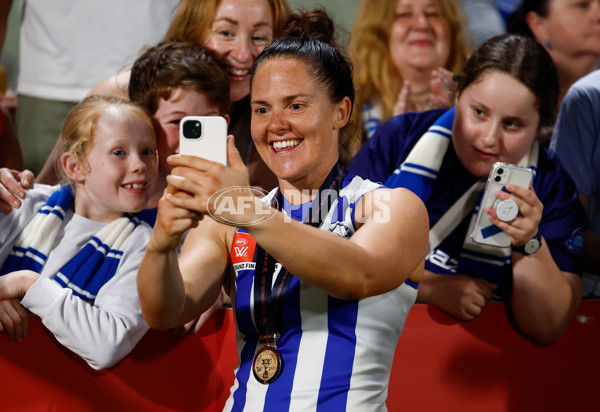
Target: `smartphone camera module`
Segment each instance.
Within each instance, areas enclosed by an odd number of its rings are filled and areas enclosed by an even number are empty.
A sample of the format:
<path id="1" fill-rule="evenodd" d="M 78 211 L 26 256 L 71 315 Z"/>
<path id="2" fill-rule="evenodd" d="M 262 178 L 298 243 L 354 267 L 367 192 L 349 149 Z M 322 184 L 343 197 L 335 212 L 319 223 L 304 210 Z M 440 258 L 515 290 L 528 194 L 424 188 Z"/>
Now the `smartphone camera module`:
<path id="1" fill-rule="evenodd" d="M 188 139 L 199 139 L 202 135 L 202 123 L 197 120 L 188 120 L 184 122 L 182 130 L 183 130 L 183 136 Z"/>
<path id="2" fill-rule="evenodd" d="M 499 183 L 503 183 L 507 181 L 508 177 L 508 173 L 503 173 L 506 171 L 502 168 L 498 168 L 496 171 L 496 175 L 494 177 L 494 181 Z"/>

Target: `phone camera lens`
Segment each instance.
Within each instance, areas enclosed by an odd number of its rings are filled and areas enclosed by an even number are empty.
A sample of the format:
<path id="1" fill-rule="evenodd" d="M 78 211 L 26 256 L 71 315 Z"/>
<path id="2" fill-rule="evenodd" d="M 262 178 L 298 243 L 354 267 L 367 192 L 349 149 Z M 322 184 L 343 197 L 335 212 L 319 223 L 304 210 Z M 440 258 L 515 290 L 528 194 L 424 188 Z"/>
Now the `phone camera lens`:
<path id="1" fill-rule="evenodd" d="M 196 120 L 189 120 L 184 122 L 183 127 L 183 134 L 185 138 L 192 139 L 199 139 L 202 134 L 202 125 L 200 121 Z"/>
<path id="2" fill-rule="evenodd" d="M 501 180 L 501 176 L 495 176 L 494 180 L 497 182 L 500 182 Z"/>
<path id="3" fill-rule="evenodd" d="M 504 170 L 501 168 L 500 167 L 497 171 L 498 174 L 503 174 Z"/>

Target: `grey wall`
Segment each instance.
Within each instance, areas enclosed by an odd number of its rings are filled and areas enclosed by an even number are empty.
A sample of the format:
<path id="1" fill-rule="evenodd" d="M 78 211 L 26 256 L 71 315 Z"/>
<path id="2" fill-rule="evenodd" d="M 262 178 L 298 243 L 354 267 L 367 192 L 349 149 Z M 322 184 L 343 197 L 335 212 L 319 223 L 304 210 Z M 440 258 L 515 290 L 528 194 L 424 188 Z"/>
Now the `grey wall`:
<path id="1" fill-rule="evenodd" d="M 9 26 L 6 40 L 0 61 L 6 70 L 9 81 L 9 87 L 16 88 L 16 78 L 18 71 L 18 30 L 23 0 L 13 0 L 13 5 L 9 19 Z M 288 0 L 291 7 L 296 10 L 300 9 L 304 10 L 308 10 L 322 5 L 330 14 L 336 23 L 349 32 L 353 23 L 356 11 L 360 0 Z M 339 40 L 344 40 L 344 37 Z"/>

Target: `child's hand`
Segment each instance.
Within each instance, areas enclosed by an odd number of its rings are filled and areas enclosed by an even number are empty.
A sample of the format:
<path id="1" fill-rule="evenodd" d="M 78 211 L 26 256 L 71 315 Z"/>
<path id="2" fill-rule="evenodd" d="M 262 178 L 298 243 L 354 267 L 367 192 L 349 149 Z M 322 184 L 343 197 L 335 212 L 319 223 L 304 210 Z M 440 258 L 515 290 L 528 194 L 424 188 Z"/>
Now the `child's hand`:
<path id="1" fill-rule="evenodd" d="M 2 276 L 0 276 L 0 299 L 4 300 L 7 299 L 13 299 L 23 297 L 27 292 L 31 286 L 40 276 L 39 274 L 30 270 L 18 270 Z"/>
<path id="2" fill-rule="evenodd" d="M 498 286 L 486 280 L 458 274 L 456 275 L 436 275 L 435 280 L 431 302 L 450 315 L 461 320 L 471 320 L 478 316 L 493 297 L 493 292 Z"/>
<path id="3" fill-rule="evenodd" d="M 490 218 L 490 222 L 506 232 L 512 238 L 512 245 L 516 246 L 520 246 L 524 245 L 538 233 L 538 228 L 542 217 L 543 205 L 537 196 L 533 188 L 527 189 L 517 185 L 507 184 L 506 189 L 512 193 L 510 194 L 500 190 L 496 192 L 496 197 L 502 200 L 512 199 L 517 203 L 519 212 L 517 216 L 512 220 L 508 222 L 501 221 L 497 216 L 496 210 L 490 207 L 487 212 Z"/>
<path id="4" fill-rule="evenodd" d="M 28 311 L 15 299 L 11 299 L 7 300 L 0 300 L 0 333 L 6 333 L 9 339 L 19 341 L 28 336 Z"/>

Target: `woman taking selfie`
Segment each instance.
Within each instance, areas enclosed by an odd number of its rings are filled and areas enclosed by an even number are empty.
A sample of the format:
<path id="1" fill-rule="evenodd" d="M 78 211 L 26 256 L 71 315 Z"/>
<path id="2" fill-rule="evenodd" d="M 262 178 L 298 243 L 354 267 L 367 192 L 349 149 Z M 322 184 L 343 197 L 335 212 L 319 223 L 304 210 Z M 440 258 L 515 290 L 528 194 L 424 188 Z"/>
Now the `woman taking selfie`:
<path id="1" fill-rule="evenodd" d="M 324 12 L 316 11 L 291 18 L 288 35 L 276 40 L 256 59 L 251 78 L 252 137 L 263 160 L 278 177 L 279 186 L 260 201 L 248 188 L 248 174 L 232 142 L 228 142 L 230 168 L 198 158 L 180 155 L 169 158 L 174 167 L 165 196 L 160 200 L 157 222 L 138 279 L 144 314 L 152 328 L 165 329 L 186 323 L 210 306 L 226 283 L 234 306 L 237 330 L 239 362 L 226 410 L 260 406 L 270 410 L 330 408 L 384 410 L 395 346 L 415 297 L 427 243 L 427 218 L 424 206 L 415 195 L 404 189 L 386 189 L 346 172 L 339 159 L 339 132 L 349 119 L 354 98 L 351 68 L 333 45 L 333 23 Z M 197 226 L 187 234 L 179 260 L 176 251 L 185 230 Z"/>

